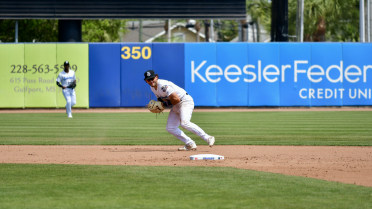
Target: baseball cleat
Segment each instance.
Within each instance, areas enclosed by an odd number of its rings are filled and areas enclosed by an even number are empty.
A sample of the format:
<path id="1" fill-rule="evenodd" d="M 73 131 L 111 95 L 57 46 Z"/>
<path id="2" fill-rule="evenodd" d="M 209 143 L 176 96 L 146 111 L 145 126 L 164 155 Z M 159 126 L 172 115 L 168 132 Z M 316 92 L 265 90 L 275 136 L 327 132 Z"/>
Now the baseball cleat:
<path id="1" fill-rule="evenodd" d="M 178 147 L 178 151 L 188 151 L 186 147 L 180 147 L 179 149 Z"/>
<path id="2" fill-rule="evenodd" d="M 215 137 L 214 136 L 210 136 L 207 140 L 208 145 L 211 147 L 214 145 L 215 141 Z"/>
<path id="3" fill-rule="evenodd" d="M 196 150 L 197 148 L 196 144 L 194 143 L 188 143 L 190 144 L 186 144 L 184 147 L 178 148 L 178 151 L 185 151 Z"/>
<path id="4" fill-rule="evenodd" d="M 69 115 L 68 118 L 72 118 L 72 115 Z"/>

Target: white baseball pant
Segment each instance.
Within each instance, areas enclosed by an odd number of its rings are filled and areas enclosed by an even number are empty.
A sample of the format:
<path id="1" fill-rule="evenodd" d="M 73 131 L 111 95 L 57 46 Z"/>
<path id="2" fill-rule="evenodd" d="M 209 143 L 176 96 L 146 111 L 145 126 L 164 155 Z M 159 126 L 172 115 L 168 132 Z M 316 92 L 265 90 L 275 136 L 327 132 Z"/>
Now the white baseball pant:
<path id="1" fill-rule="evenodd" d="M 194 102 L 191 96 L 189 95 L 185 95 L 182 99 L 182 101 L 176 105 L 172 107 L 172 108 L 169 114 L 167 122 L 166 130 L 173 135 L 186 144 L 191 143 L 191 142 L 195 143 L 192 139 L 185 134 L 179 127 L 180 126 L 185 129 L 197 135 L 207 142 L 207 139 L 211 136 L 207 134 L 199 127 L 199 126 L 191 122 L 192 113 L 194 108 Z"/>
<path id="2" fill-rule="evenodd" d="M 75 90 L 70 88 L 64 88 L 66 89 L 62 89 L 62 92 L 65 98 L 66 102 L 66 112 L 68 116 L 72 116 L 72 110 L 71 112 L 72 105 L 73 107 L 76 103 L 76 97 Z"/>

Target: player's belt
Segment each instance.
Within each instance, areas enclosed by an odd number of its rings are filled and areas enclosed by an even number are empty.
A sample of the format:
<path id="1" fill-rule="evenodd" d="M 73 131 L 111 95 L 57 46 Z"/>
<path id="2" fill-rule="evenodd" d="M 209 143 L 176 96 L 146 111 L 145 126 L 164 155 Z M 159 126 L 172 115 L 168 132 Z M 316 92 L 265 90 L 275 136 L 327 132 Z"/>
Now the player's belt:
<path id="1" fill-rule="evenodd" d="M 189 95 L 186 91 L 186 94 L 184 95 Z M 182 101 L 183 97 L 179 100 Z"/>

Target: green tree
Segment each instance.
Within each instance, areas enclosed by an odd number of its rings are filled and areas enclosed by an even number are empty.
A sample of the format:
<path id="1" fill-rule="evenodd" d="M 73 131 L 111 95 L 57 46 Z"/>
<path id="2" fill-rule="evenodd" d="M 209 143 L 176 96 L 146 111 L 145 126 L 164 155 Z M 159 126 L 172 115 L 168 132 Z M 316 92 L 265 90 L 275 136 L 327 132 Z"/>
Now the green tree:
<path id="1" fill-rule="evenodd" d="M 229 42 L 233 39 L 238 35 L 238 29 L 239 25 L 237 21 L 229 20 L 222 20 L 218 25 L 218 41 L 225 42 Z"/>
<path id="2" fill-rule="evenodd" d="M 359 0 L 350 0 L 346 1 L 342 0 L 306 0 L 304 3 L 304 41 L 357 41 L 359 40 Z M 289 34 L 296 34 L 296 24 L 297 0 L 289 0 Z"/>
<path id="3" fill-rule="evenodd" d="M 83 20 L 82 27 L 82 38 L 83 42 L 119 42 L 120 40 L 120 34 L 124 34 L 127 32 L 126 27 L 126 20 L 117 20 L 105 19 L 103 20 Z"/>
<path id="4" fill-rule="evenodd" d="M 58 21 L 54 20 L 18 20 L 18 42 L 58 42 Z M 15 42 L 15 26 L 16 20 L 0 20 L 0 40 L 3 42 Z"/>
<path id="5" fill-rule="evenodd" d="M 304 0 L 304 41 L 359 41 L 359 0 Z M 252 19 L 257 19 L 260 24 L 268 31 L 270 31 L 271 23 L 271 4 L 266 0 L 247 0 L 247 11 L 250 16 L 251 14 Z M 288 0 L 288 14 L 289 34 L 292 35 L 296 34 L 297 0 Z"/>
<path id="6" fill-rule="evenodd" d="M 251 17 L 252 21 L 257 23 L 263 26 L 266 31 L 270 32 L 271 28 L 271 2 L 270 4 L 268 0 L 247 0 L 247 11 L 248 13 Z"/>

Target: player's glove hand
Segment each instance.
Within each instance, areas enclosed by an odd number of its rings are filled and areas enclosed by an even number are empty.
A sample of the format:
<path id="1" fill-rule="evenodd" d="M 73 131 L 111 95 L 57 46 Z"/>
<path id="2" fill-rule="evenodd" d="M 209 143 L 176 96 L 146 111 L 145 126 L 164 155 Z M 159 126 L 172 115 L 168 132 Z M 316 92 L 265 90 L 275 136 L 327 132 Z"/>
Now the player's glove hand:
<path id="1" fill-rule="evenodd" d="M 160 98 L 157 98 L 158 101 L 162 103 L 164 107 L 172 107 L 172 105 L 170 101 L 165 99 L 163 99 L 159 97 Z"/>
<path id="2" fill-rule="evenodd" d="M 69 88 L 74 89 L 76 87 L 76 83 L 72 83 L 66 88 Z"/>
<path id="3" fill-rule="evenodd" d="M 153 113 L 159 113 L 163 112 L 164 108 L 162 103 L 160 101 L 150 100 L 150 101 L 147 106 L 147 107 L 149 110 L 150 111 Z"/>

